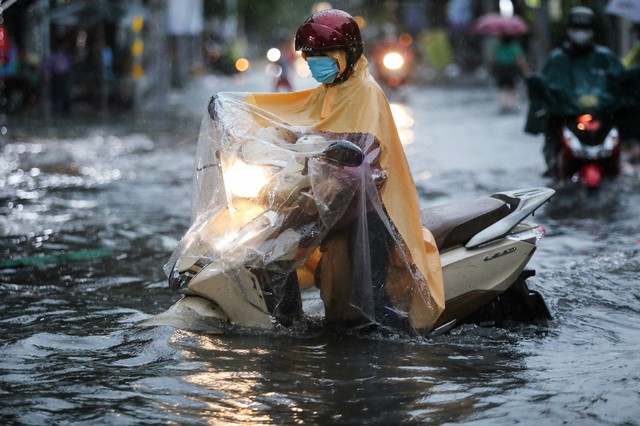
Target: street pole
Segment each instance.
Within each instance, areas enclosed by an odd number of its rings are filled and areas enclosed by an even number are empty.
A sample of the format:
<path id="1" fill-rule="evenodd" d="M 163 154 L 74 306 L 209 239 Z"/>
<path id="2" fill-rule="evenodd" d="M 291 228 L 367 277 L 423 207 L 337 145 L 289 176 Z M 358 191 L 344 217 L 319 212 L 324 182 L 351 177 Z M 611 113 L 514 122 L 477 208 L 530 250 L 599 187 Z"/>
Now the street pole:
<path id="1" fill-rule="evenodd" d="M 5 143 L 5 138 L 8 131 L 8 120 L 6 112 L 6 108 L 8 103 L 5 80 L 3 76 L 0 76 L 0 149 Z M 0 0 L 0 25 L 4 25 L 3 10 L 3 4 L 2 0 Z M 3 44 L 9 42 L 6 40 L 2 40 Z"/>
<path id="2" fill-rule="evenodd" d="M 549 32 L 550 34 L 549 11 L 549 0 L 541 0 L 538 7 L 535 15 L 536 19 L 536 28 L 537 30 L 535 46 L 535 65 L 538 70 L 540 69 L 546 60 L 549 51 L 550 39 Z"/>
<path id="3" fill-rule="evenodd" d="M 41 0 L 42 16 L 40 23 L 42 34 L 42 59 L 43 61 L 50 56 L 51 50 L 51 42 L 49 10 L 50 9 L 49 0 Z M 41 106 L 45 122 L 49 123 L 51 119 L 50 98 L 50 83 L 45 80 L 42 92 L 41 91 L 42 99 Z"/>
<path id="4" fill-rule="evenodd" d="M 98 76 L 99 92 L 100 114 L 105 119 L 108 115 L 108 89 L 105 70 L 104 55 L 104 51 L 106 46 L 105 35 L 105 21 L 104 17 L 107 13 L 107 7 L 104 2 L 106 0 L 100 0 L 98 9 L 101 17 L 98 23 L 97 35 L 98 41 Z"/>
<path id="5" fill-rule="evenodd" d="M 144 44 L 143 31 L 145 23 L 142 8 L 141 0 L 135 0 L 134 5 L 136 12 L 131 24 L 131 30 L 133 34 L 133 38 L 131 46 L 132 64 L 131 74 L 132 82 L 132 102 L 134 111 L 139 111 L 141 106 L 141 82 L 144 75 L 144 66 L 143 62 L 144 56 Z"/>
<path id="6" fill-rule="evenodd" d="M 145 56 L 148 62 L 147 78 L 151 81 L 147 86 L 147 93 L 143 93 L 143 110 L 155 113 L 164 113 L 167 108 L 167 100 L 170 88 L 170 63 L 167 52 L 166 13 L 166 0 L 151 0 L 148 8 L 149 14 L 147 40 L 145 52 L 149 52 Z"/>

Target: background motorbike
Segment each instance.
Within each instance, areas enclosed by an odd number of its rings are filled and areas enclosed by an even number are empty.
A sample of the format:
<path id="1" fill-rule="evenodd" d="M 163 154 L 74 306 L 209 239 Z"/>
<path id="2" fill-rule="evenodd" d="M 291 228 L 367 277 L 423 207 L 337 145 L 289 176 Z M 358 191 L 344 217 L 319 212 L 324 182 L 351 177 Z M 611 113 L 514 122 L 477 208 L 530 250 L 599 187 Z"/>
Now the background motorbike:
<path id="1" fill-rule="evenodd" d="M 410 82 L 412 78 L 413 58 L 413 54 L 408 46 L 399 42 L 383 43 L 378 45 L 373 53 L 373 61 L 375 78 L 381 86 L 392 90 L 396 90 Z"/>
<path id="2" fill-rule="evenodd" d="M 634 68 L 604 80 L 603 87 L 595 87 L 581 88 L 581 93 L 574 93 L 552 81 L 548 81 L 538 75 L 528 77 L 526 81 L 530 103 L 525 132 L 535 134 L 546 132 L 546 137 L 558 142 L 558 150 L 556 154 L 557 174 L 559 179 L 579 183 L 591 189 L 599 188 L 604 178 L 615 178 L 620 172 L 621 153 L 624 143 L 624 139 L 640 133 L 637 117 L 640 110 L 640 69 Z M 544 153 L 549 163 L 552 153 Z"/>
<path id="3" fill-rule="evenodd" d="M 561 146 L 558 156 L 558 170 L 560 179 L 569 179 L 574 182 L 580 182 L 588 188 L 598 188 L 604 178 L 613 178 L 620 174 L 620 162 L 621 144 L 618 129 L 611 121 L 589 114 L 584 114 L 577 117 L 568 117 L 564 119 L 560 129 L 561 135 Z"/>

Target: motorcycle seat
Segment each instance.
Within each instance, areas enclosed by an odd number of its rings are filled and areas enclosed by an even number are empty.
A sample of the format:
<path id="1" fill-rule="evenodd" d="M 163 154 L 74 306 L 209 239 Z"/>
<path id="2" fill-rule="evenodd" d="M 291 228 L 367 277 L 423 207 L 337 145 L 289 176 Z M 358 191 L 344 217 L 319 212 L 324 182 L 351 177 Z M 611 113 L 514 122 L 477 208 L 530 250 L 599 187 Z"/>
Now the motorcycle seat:
<path id="1" fill-rule="evenodd" d="M 466 244 L 474 235 L 510 214 L 511 210 L 507 202 L 491 197 L 481 197 L 473 200 L 469 200 L 421 209 L 421 222 L 432 234 L 440 251 Z"/>

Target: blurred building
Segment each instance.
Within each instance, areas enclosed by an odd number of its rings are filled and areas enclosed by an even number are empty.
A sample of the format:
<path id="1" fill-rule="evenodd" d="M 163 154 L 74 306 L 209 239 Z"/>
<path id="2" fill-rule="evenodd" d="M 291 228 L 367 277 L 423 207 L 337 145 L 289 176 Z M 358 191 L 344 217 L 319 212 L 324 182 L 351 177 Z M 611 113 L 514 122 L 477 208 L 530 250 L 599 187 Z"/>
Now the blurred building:
<path id="1" fill-rule="evenodd" d="M 21 63 L 20 72 L 34 74 L 28 80 L 33 84 L 41 107 L 46 110 L 48 92 L 41 68 L 55 45 L 64 42 L 70 46 L 73 59 L 73 71 L 71 99 L 75 109 L 103 112 L 123 108 L 162 109 L 172 83 L 177 87 L 185 83 L 192 64 L 202 62 L 203 0 L 20 0 L 12 2 L 3 12 L 3 21 L 11 40 L 19 47 Z"/>
<path id="2" fill-rule="evenodd" d="M 56 42 L 64 39 L 72 46 L 74 62 L 72 98 L 77 110 L 103 111 L 126 108 L 163 110 L 170 88 L 183 86 L 195 72 L 236 72 L 235 61 L 242 55 L 261 55 L 276 29 L 293 35 L 298 25 L 310 13 L 314 0 L 264 0 L 253 2 L 234 0 L 4 0 L 3 4 L 2 25 L 15 53 L 11 64 L 2 65 L 2 75 L 11 113 L 25 104 L 47 105 L 48 91 L 42 78 L 42 65 Z M 468 33 L 469 25 L 481 14 L 499 10 L 501 4 L 510 3 L 515 13 L 523 16 L 531 26 L 531 33 L 522 39 L 533 69 L 543 62 L 551 49 L 559 44 L 564 36 L 564 18 L 575 2 L 571 0 L 335 0 L 332 6 L 344 8 L 366 20 L 365 34 L 390 22 L 399 32 L 411 34 L 422 67 L 428 69 L 445 69 L 453 63 L 463 71 L 472 72 L 486 62 L 484 39 Z M 583 0 L 579 3 L 592 7 L 597 12 L 599 23 L 598 42 L 606 45 L 622 56 L 630 49 L 630 19 L 605 13 L 607 4 L 614 0 Z"/>
<path id="3" fill-rule="evenodd" d="M 630 31 L 633 19 L 640 23 L 640 17 L 635 18 L 621 14 L 616 16 L 607 12 L 607 5 L 616 0 L 582 0 L 578 2 L 569 0 L 397 0 L 392 2 L 394 7 L 387 6 L 387 10 L 395 10 L 395 15 L 387 18 L 397 23 L 399 32 L 409 32 L 418 40 L 422 40 L 421 49 L 427 67 L 446 68 L 448 62 L 457 65 L 461 72 L 471 72 L 486 62 L 487 39 L 469 32 L 473 21 L 483 14 L 509 9 L 515 14 L 521 16 L 530 24 L 531 32 L 520 38 L 527 52 L 528 59 L 534 69 L 542 64 L 551 50 L 561 44 L 565 36 L 565 21 L 570 9 L 578 4 L 590 7 L 597 13 L 597 42 L 610 48 L 621 56 L 630 49 Z M 640 3 L 638 0 L 620 0 L 621 3 Z M 363 3 L 377 4 L 378 2 L 371 0 Z"/>

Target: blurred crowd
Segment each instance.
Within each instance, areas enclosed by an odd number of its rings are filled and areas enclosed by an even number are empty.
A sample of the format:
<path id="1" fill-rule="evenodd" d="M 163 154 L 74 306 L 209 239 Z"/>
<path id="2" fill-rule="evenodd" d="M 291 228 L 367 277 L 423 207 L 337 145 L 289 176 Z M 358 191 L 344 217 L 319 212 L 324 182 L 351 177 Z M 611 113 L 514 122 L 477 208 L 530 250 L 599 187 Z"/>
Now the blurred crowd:
<path id="1" fill-rule="evenodd" d="M 137 87 L 147 85 L 155 92 L 165 92 L 172 86 L 181 86 L 192 72 L 238 73 L 237 61 L 245 56 L 252 62 L 264 56 L 268 48 L 277 45 L 283 53 L 287 51 L 287 41 L 273 36 L 286 27 L 273 28 L 271 34 L 264 34 L 255 27 L 261 17 L 216 15 L 207 16 L 207 2 L 194 0 L 183 1 L 83 2 L 87 4 L 104 3 L 114 10 L 103 17 L 94 13 L 86 19 L 70 7 L 82 2 L 67 2 L 51 10 L 48 24 L 42 24 L 42 12 L 32 13 L 40 1 L 16 2 L 4 15 L 14 14 L 0 25 L 0 73 L 7 112 L 11 113 L 24 107 L 45 105 L 54 114 L 69 114 L 73 107 L 93 109 L 115 104 L 120 108 L 134 106 Z M 526 73 L 541 68 L 548 52 L 562 42 L 562 10 L 549 11 L 551 18 L 542 28 L 540 22 L 540 5 L 536 9 L 523 0 L 430 0 L 422 2 L 376 2 L 377 14 L 386 13 L 384 22 L 375 16 L 373 7 L 360 7 L 363 16 L 352 13 L 362 24 L 366 54 L 377 69 L 377 76 L 394 84 L 423 79 L 433 83 L 464 78 L 489 85 L 492 80 L 502 91 L 504 110 L 513 109 L 514 91 Z M 597 11 L 599 28 L 612 22 L 617 23 L 604 41 L 603 31 L 598 31 L 599 42 L 610 47 L 630 65 L 639 61 L 638 23 L 632 35 L 624 35 L 637 43 L 630 53 L 626 43 L 621 51 L 620 32 L 632 28 L 617 25 L 625 18 L 615 18 L 600 7 Z M 479 17 L 492 14 L 519 16 L 529 25 L 528 31 L 513 34 L 485 33 L 474 30 Z M 393 48 L 401 50 L 405 61 L 402 75 L 383 77 L 382 52 Z M 140 44 L 142 59 L 138 68 L 132 54 L 137 46 L 130 23 L 134 3 L 142 7 L 144 50 Z M 275 85 L 275 90 L 293 90 L 286 72 L 294 72 L 291 56 L 283 55 L 279 64 L 282 71 Z M 172 7 L 186 14 L 188 26 L 172 30 L 170 23 L 178 21 Z M 153 19 L 165 19 L 168 23 L 164 33 L 156 31 Z M 42 37 L 43 28 L 51 28 L 48 40 Z M 576 2 L 555 2 L 563 6 Z M 39 33 L 40 41 L 32 41 Z M 157 81 L 169 81 L 159 86 Z"/>

